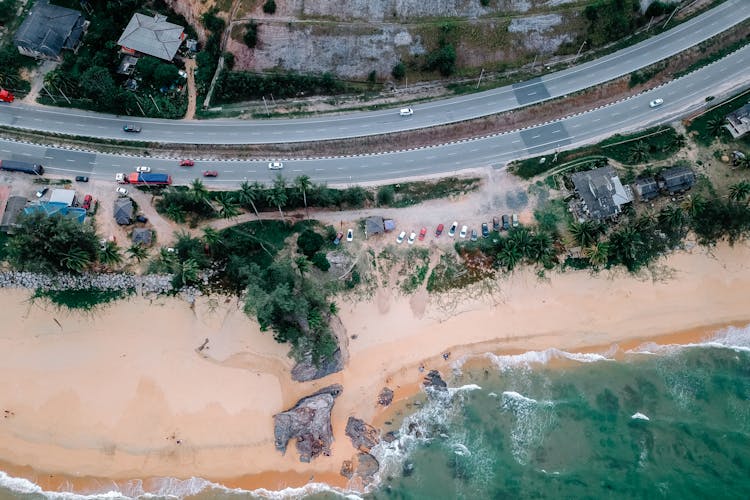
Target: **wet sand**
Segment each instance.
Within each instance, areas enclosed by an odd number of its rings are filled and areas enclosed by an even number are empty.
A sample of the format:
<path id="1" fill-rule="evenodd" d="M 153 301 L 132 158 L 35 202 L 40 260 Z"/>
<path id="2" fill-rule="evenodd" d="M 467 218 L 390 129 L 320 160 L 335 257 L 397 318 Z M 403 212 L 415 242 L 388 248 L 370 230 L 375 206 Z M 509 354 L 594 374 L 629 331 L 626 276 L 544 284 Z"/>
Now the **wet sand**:
<path id="1" fill-rule="evenodd" d="M 344 371 L 313 383 L 292 383 L 286 346 L 278 344 L 239 310 L 236 299 L 201 298 L 193 308 L 177 299 L 132 299 L 83 315 L 28 302 L 28 291 L 0 290 L 4 324 L 0 338 L 0 410 L 13 413 L 0 421 L 0 470 L 33 480 L 51 490 L 75 488 L 78 492 L 111 487 L 113 481 L 167 477 L 202 477 L 231 487 L 281 489 L 317 481 L 345 487 L 347 481 L 338 474 L 342 462 L 356 454 L 343 430 L 350 415 L 380 424 L 394 414 L 377 406 L 377 395 L 385 384 L 396 391 L 396 406 L 417 392 L 423 376 L 418 366 L 447 372 L 457 360 L 488 352 L 515 353 L 552 348 L 580 352 L 606 352 L 616 343 L 623 350 L 654 339 L 663 344 L 696 342 L 724 325 L 750 323 L 750 247 L 721 245 L 708 253 L 702 248 L 676 254 L 663 261 L 662 279 L 635 278 L 622 272 L 593 274 L 583 272 L 550 273 L 541 281 L 532 270 L 522 270 L 502 279 L 493 294 L 469 298 L 464 291 L 425 302 L 387 294 L 360 303 L 338 301 L 349 340 L 349 362 Z M 292 442 L 284 456 L 274 450 L 272 415 L 293 405 L 301 397 L 332 382 L 345 386 L 333 409 L 334 446 L 330 457 L 319 457 L 310 464 L 300 463 Z M 451 352 L 447 361 L 440 354 Z"/>

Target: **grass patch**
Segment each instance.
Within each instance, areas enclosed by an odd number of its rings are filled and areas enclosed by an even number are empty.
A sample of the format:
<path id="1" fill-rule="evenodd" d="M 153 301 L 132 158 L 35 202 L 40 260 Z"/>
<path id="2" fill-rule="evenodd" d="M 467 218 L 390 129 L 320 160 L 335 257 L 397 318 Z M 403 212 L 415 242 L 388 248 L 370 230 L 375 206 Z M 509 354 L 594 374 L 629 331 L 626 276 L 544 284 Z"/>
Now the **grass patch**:
<path id="1" fill-rule="evenodd" d="M 44 299 L 59 307 L 63 307 L 72 310 L 77 310 L 90 311 L 95 309 L 100 306 L 119 300 L 123 299 L 135 293 L 135 289 L 119 290 L 74 289 L 68 290 L 47 290 L 37 289 L 31 299 Z"/>
<path id="2" fill-rule="evenodd" d="M 477 269 L 469 266 L 465 266 L 458 262 L 457 257 L 453 254 L 445 254 L 441 256 L 439 263 L 433 269 L 428 279 L 427 286 L 427 291 L 431 293 L 436 292 L 443 292 L 455 289 L 460 289 L 489 277 L 487 273 L 481 272 Z"/>
<path id="3" fill-rule="evenodd" d="M 745 105 L 750 97 L 750 90 L 740 94 L 732 99 L 712 108 L 705 113 L 691 121 L 687 128 L 688 132 L 693 136 L 698 143 L 704 146 L 708 146 L 718 137 L 729 137 L 728 132 L 723 127 L 726 115 L 735 110 Z"/>
<path id="4" fill-rule="evenodd" d="M 404 294 L 410 294 L 414 292 L 421 286 L 425 279 L 429 268 L 430 259 L 428 249 L 424 248 L 411 248 L 408 252 L 402 269 L 409 271 L 410 273 L 401 284 L 401 289 Z"/>
<path id="5" fill-rule="evenodd" d="M 559 170 L 568 163 L 576 161 L 584 162 L 587 157 L 592 157 L 592 162 L 598 157 L 606 157 L 622 163 L 631 165 L 669 158 L 682 147 L 677 133 L 673 128 L 661 126 L 649 129 L 637 133 L 626 135 L 617 134 L 597 144 L 560 152 L 556 154 L 530 158 L 515 162 L 510 166 L 509 170 L 520 177 L 526 179 L 530 179 L 540 174 L 553 170 Z M 635 144 L 643 142 L 647 150 L 645 161 L 636 161 L 632 154 Z"/>
<path id="6" fill-rule="evenodd" d="M 433 181 L 425 181 L 402 183 L 384 186 L 378 189 L 378 200 L 380 205 L 396 208 L 401 208 L 414 205 L 429 200 L 447 198 L 466 194 L 477 190 L 481 184 L 481 178 L 467 178 L 449 177 Z M 381 196 L 382 193 L 387 193 L 391 190 L 392 196 L 389 200 L 389 195 Z"/>
<path id="7" fill-rule="evenodd" d="M 674 74 L 675 79 L 697 70 L 721 59 L 750 43 L 750 37 L 737 41 L 712 53 L 705 57 L 693 63 L 685 69 Z"/>

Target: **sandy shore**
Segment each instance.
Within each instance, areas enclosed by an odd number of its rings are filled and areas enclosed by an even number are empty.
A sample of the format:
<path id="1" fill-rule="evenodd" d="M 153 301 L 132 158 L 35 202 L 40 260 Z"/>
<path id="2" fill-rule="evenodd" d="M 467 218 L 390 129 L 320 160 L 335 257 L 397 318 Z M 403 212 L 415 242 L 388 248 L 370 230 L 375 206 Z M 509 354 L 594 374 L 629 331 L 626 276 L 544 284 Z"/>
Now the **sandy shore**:
<path id="1" fill-rule="evenodd" d="M 631 345 L 667 334 L 665 342 L 698 340 L 722 325 L 750 323 L 750 246 L 720 246 L 708 253 L 704 248 L 674 255 L 663 262 L 663 279 L 637 278 L 621 273 L 566 272 L 540 279 L 529 269 L 503 279 L 494 294 L 474 298 L 428 299 L 423 295 L 404 298 L 381 291 L 374 300 L 358 303 L 339 302 L 342 321 L 349 335 L 350 362 L 344 371 L 317 382 L 302 384 L 291 382 L 286 347 L 278 344 L 238 309 L 236 299 L 202 299 L 193 307 L 174 299 L 128 300 L 92 314 L 74 314 L 27 302 L 28 292 L 0 290 L 4 320 L 0 341 L 0 411 L 10 411 L 0 423 L 0 469 L 54 489 L 71 482 L 79 491 L 102 486 L 101 478 L 118 480 L 167 476 L 208 478 L 231 487 L 279 489 L 317 481 L 345 487 L 346 480 L 338 474 L 342 462 L 355 454 L 343 429 L 349 415 L 380 423 L 385 415 L 376 405 L 377 394 L 385 384 L 396 390 L 397 400 L 413 395 L 421 381 L 420 364 L 445 371 L 461 357 L 484 352 L 520 352 L 553 347 L 571 351 L 606 350 L 616 343 Z M 308 393 L 336 381 L 345 387 L 332 412 L 335 440 L 332 456 L 300 464 L 292 444 L 284 457 L 273 448 L 272 416 Z M 448 362 L 440 355 L 450 350 Z"/>

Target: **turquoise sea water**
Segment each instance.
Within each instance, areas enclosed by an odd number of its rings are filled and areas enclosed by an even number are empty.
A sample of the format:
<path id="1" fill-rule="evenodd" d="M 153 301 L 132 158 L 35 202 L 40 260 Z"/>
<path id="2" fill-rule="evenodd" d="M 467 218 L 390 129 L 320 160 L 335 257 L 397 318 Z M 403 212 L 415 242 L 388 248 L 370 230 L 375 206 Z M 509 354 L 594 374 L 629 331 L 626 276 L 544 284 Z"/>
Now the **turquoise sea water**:
<path id="1" fill-rule="evenodd" d="M 400 439 L 373 451 L 382 463 L 378 487 L 360 497 L 376 499 L 631 498 L 750 498 L 750 327 L 724 330 L 705 343 L 688 346 L 642 345 L 616 362 L 604 354 L 573 354 L 552 350 L 513 356 L 485 356 L 487 366 L 443 375 L 451 389 L 420 395 L 411 415 L 398 424 Z M 190 481 L 165 480 L 149 498 L 189 498 L 199 500 L 254 498 L 358 498 L 354 494 L 329 491 L 322 485 L 287 492 L 231 491 L 197 479 Z M 33 484 L 0 475 L 0 499 L 76 498 L 72 495 L 41 492 Z M 124 495 L 111 492 L 106 498 L 133 498 L 144 492 L 136 482 Z M 81 498 L 105 498 L 100 494 Z"/>

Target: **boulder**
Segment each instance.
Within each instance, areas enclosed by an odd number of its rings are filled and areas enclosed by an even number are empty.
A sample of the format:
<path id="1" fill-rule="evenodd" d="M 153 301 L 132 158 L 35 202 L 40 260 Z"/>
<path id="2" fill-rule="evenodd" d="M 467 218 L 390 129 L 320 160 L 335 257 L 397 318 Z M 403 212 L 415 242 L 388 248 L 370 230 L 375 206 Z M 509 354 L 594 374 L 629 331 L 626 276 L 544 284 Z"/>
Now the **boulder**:
<path id="1" fill-rule="evenodd" d="M 370 449 L 379 443 L 379 430 L 361 420 L 354 417 L 349 417 L 345 430 L 345 434 L 350 438 L 354 447 L 360 451 L 365 453 L 369 453 Z"/>
<path id="2" fill-rule="evenodd" d="M 354 464 L 352 460 L 345 460 L 342 464 L 341 471 L 340 469 L 340 474 L 348 479 L 352 478 L 354 474 Z"/>
<path id="3" fill-rule="evenodd" d="M 322 378 L 330 374 L 341 371 L 343 367 L 343 356 L 340 348 L 338 347 L 331 357 L 323 363 L 317 366 L 313 362 L 311 356 L 307 356 L 304 360 L 296 364 L 291 370 L 292 379 L 299 382 L 303 382 Z"/>
<path id="4" fill-rule="evenodd" d="M 426 388 L 430 388 L 443 391 L 447 390 L 447 384 L 441 377 L 440 373 L 436 370 L 431 370 L 425 378 L 423 383 Z"/>
<path id="5" fill-rule="evenodd" d="M 285 453 L 289 439 L 297 438 L 296 446 L 302 462 L 307 462 L 321 454 L 329 455 L 333 436 L 330 417 L 335 398 L 344 390 L 338 383 L 324 388 L 298 401 L 293 408 L 278 414 L 274 416 L 274 432 L 276 449 Z"/>
<path id="6" fill-rule="evenodd" d="M 386 443 L 390 443 L 398 439 L 398 434 L 394 431 L 390 431 L 383 435 L 383 439 Z"/>
<path id="7" fill-rule="evenodd" d="M 378 397 L 378 403 L 383 406 L 388 406 L 392 403 L 394 395 L 393 391 L 389 387 L 384 387 L 381 391 Z"/>
<path id="8" fill-rule="evenodd" d="M 345 460 L 342 464 L 340 474 L 348 479 L 359 478 L 363 484 L 371 483 L 374 478 L 375 473 L 379 470 L 379 462 L 371 455 L 367 453 L 360 453 L 352 460 Z"/>

